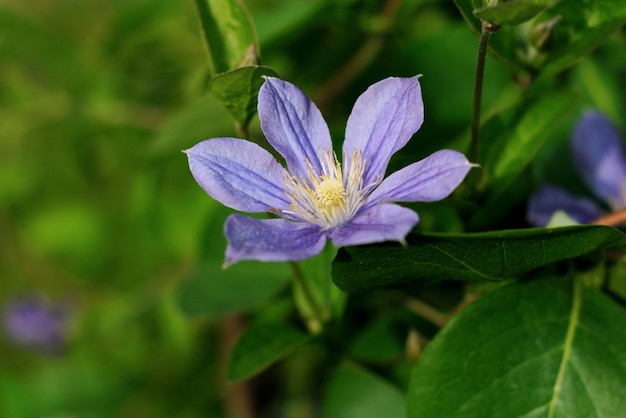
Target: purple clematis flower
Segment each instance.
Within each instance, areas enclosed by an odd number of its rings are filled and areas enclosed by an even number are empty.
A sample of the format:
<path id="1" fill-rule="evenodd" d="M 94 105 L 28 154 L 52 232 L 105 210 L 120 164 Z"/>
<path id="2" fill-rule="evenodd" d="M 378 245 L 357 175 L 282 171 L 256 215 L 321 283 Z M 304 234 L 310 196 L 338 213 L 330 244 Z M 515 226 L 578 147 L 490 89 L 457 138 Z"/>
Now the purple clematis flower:
<path id="1" fill-rule="evenodd" d="M 309 258 L 321 252 L 328 237 L 337 246 L 355 245 L 392 240 L 401 241 L 418 222 L 418 215 L 413 211 L 391 202 L 430 202 L 445 198 L 460 184 L 472 166 L 462 153 L 451 150 L 439 151 L 394 173 L 383 180 L 391 156 L 406 144 L 423 123 L 423 106 L 418 78 L 388 78 L 371 86 L 357 99 L 347 123 L 341 164 L 334 152 L 328 127 L 316 105 L 294 85 L 276 78 L 267 77 L 259 93 L 258 112 L 262 129 L 268 141 L 286 160 L 287 169 L 280 165 L 268 151 L 249 141 L 232 138 L 218 138 L 206 140 L 187 150 L 191 172 L 202 188 L 216 200 L 233 209 L 245 212 L 268 212 L 278 215 L 281 219 L 255 219 L 236 214 L 229 217 L 225 224 L 225 234 L 228 240 L 225 265 L 248 259 L 267 261 L 293 261 Z"/>
<path id="2" fill-rule="evenodd" d="M 622 148 L 621 139 L 613 125 L 601 113 L 594 111 L 587 111 L 581 118 L 576 126 L 572 137 L 571 148 L 574 162 L 584 182 L 595 195 L 607 204 L 613 212 L 626 208 L 626 161 Z M 571 218 L 581 224 L 588 223 L 600 217 L 604 212 L 599 205 L 589 199 L 575 196 L 557 187 L 550 185 L 544 185 L 530 198 L 527 215 L 529 222 L 536 226 L 546 226 L 556 211 L 563 211 Z"/>
<path id="3" fill-rule="evenodd" d="M 46 353 L 57 353 L 63 349 L 67 339 L 69 316 L 67 310 L 60 306 L 54 305 L 46 299 L 33 297 L 16 298 L 5 305 L 3 315 L 3 324 L 5 332 L 8 338 L 18 345 Z"/>

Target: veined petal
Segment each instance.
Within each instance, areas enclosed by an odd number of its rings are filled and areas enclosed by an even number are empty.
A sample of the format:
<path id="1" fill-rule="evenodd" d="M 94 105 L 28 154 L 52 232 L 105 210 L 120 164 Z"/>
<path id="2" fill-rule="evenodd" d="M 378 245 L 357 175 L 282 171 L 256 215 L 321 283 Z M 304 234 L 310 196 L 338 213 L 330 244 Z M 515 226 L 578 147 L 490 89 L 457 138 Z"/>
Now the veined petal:
<path id="1" fill-rule="evenodd" d="M 283 219 L 255 219 L 236 214 L 230 216 L 226 221 L 224 229 L 228 242 L 226 253 L 225 267 L 242 260 L 279 261 L 297 261 L 312 257 L 320 253 L 324 247 L 326 239 L 320 227 L 312 224 L 290 221 Z"/>
<path id="2" fill-rule="evenodd" d="M 201 142 L 185 152 L 188 156 L 190 169 L 194 177 L 199 184 L 211 197 L 225 205 L 234 209 L 247 212 L 266 212 L 271 208 L 284 209 L 289 207 L 290 203 L 286 197 L 283 186 L 287 172 L 274 158 L 269 152 L 254 143 L 244 140 L 232 138 L 216 138 Z"/>
<path id="3" fill-rule="evenodd" d="M 395 204 L 379 204 L 365 214 L 354 219 L 345 225 L 336 229 L 329 234 L 335 246 L 357 245 L 387 241 L 403 241 L 405 237 L 418 222 L 419 218 L 417 214 L 411 210 Z"/>
<path id="4" fill-rule="evenodd" d="M 621 140 L 614 127 L 604 116 L 597 112 L 587 112 L 582 117 L 575 129 L 572 142 L 572 150 L 574 161 L 583 179 L 590 189 L 599 197 L 605 201 L 615 210 L 621 209 L 626 206 L 626 162 L 622 148 Z"/>
<path id="5" fill-rule="evenodd" d="M 370 194 L 365 205 L 365 210 L 380 201 L 429 202 L 443 199 L 450 195 L 460 184 L 473 166 L 462 153 L 452 150 L 442 150 L 432 154 L 426 158 L 397 171 L 388 177 Z"/>
<path id="6" fill-rule="evenodd" d="M 258 111 L 262 129 L 268 141 L 285 159 L 291 174 L 300 179 L 308 176 L 306 163 L 308 160 L 318 176 L 321 172 L 319 150 L 325 148 L 332 151 L 332 145 L 328 127 L 316 105 L 297 87 L 280 79 L 267 77 L 260 90 L 258 98 Z"/>
<path id="7" fill-rule="evenodd" d="M 544 185 L 536 191 L 529 201 L 528 207 L 527 218 L 530 224 L 536 226 L 541 227 L 546 226 L 556 211 L 560 210 L 566 213 L 569 217 L 582 224 L 587 223 L 600 217 L 602 213 L 601 209 L 592 201 L 585 198 L 574 196 L 562 189 L 551 185 Z"/>
<path id="8" fill-rule="evenodd" d="M 424 116 L 420 84 L 417 77 L 407 78 L 400 78 L 390 77 L 370 86 L 357 100 L 349 117 L 347 124 L 343 149 L 343 155 L 353 155 L 354 150 L 362 151 L 365 162 L 364 185 L 368 185 L 377 180 L 382 180 L 389 161 L 392 155 L 406 144 L 412 136 L 422 125 Z"/>

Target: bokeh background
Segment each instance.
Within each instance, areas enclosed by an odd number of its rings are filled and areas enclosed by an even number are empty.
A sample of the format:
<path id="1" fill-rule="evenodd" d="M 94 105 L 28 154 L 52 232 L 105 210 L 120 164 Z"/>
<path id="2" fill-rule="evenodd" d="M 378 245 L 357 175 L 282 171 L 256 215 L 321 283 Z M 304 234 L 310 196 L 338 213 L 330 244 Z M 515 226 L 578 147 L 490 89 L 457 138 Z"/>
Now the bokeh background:
<path id="1" fill-rule="evenodd" d="M 241 329 L 241 311 L 245 320 L 290 315 L 288 271 L 283 265 L 247 263 L 224 272 L 219 269 L 225 246 L 220 227 L 228 211 L 219 207 L 195 184 L 182 151 L 205 138 L 237 135 L 230 117 L 209 93 L 207 61 L 192 1 L 126 0 L 90 0 L 28 1 L 4 0 L 0 4 L 0 306 L 6 314 L 13 304 L 28 300 L 62 316 L 56 347 L 15 340 L 5 328 L 0 336 L 0 417 L 207 417 L 236 416 L 227 400 L 234 388 L 224 380 L 224 370 L 228 349 Z M 297 84 L 320 104 L 336 140 L 340 140 L 352 102 L 368 85 L 390 75 L 409 76 L 421 73 L 427 121 L 406 152 L 392 163 L 400 165 L 438 149 L 467 141 L 477 41 L 451 1 L 246 0 L 258 33 L 263 64 L 273 67 L 282 77 Z M 595 105 L 603 110 L 624 130 L 626 47 L 622 29 L 563 81 L 582 96 L 580 107 Z M 310 402 L 315 382 L 307 381 L 310 366 L 320 353 L 308 350 L 286 364 L 298 378 L 286 386 L 277 371 L 263 382 L 267 399 L 266 416 L 309 416 L 298 402 Z M 518 100 L 521 93 L 504 64 L 488 59 L 484 98 L 486 116 Z M 447 217 L 444 205 L 420 211 L 423 225 L 441 230 L 455 230 L 454 216 Z M 546 159 L 563 149 L 571 124 L 566 122 Z M 252 122 L 251 137 L 262 140 L 257 121 Z"/>

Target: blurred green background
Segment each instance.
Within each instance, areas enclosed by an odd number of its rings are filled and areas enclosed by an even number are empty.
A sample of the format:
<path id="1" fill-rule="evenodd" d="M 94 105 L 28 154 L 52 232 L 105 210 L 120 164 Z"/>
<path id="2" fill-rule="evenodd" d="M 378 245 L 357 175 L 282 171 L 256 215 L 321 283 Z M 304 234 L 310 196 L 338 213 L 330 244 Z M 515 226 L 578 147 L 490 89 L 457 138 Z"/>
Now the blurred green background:
<path id="1" fill-rule="evenodd" d="M 231 311 L 249 311 L 286 292 L 288 273 L 284 266 L 252 264 L 224 275 L 219 270 L 224 248 L 221 226 L 226 213 L 195 184 L 182 151 L 205 138 L 236 135 L 231 120 L 207 91 L 207 62 L 192 2 L 144 0 L 38 1 L 3 0 L 0 6 L 0 305 L 19 295 L 39 294 L 67 307 L 72 317 L 67 349 L 56 355 L 43 355 L 0 338 L 0 417 L 217 417 L 226 415 L 224 373 L 225 352 L 239 324 L 216 318 Z M 406 153 L 391 164 L 402 165 L 434 150 L 466 141 L 471 111 L 476 41 L 451 1 L 257 0 L 247 2 L 258 32 L 263 61 L 318 101 L 336 139 L 341 140 L 349 109 L 356 98 L 369 84 L 391 75 L 408 76 L 421 73 L 427 120 Z M 624 114 L 624 101 L 611 89 L 624 73 L 623 31 L 608 42 L 598 56 L 621 70 L 604 73 L 592 60 L 571 76 L 585 103 L 599 103 L 612 118 Z M 521 93 L 502 62 L 488 60 L 484 99 L 486 116 L 516 100 Z M 427 226 L 433 211 L 444 210 L 437 206 L 419 213 Z M 283 383 L 270 382 L 269 387 L 281 387 L 283 392 L 270 396 L 290 398 Z M 181 292 L 181 286 L 195 277 L 196 287 Z M 251 134 L 255 139 L 262 138 L 255 120 Z M 247 289 L 251 275 L 264 280 Z M 280 305 L 268 314 L 285 316 Z M 198 269 L 199 260 L 207 258 L 208 266 Z M 454 223 L 437 227 L 455 229 Z M 566 140 L 569 127 L 560 134 Z"/>

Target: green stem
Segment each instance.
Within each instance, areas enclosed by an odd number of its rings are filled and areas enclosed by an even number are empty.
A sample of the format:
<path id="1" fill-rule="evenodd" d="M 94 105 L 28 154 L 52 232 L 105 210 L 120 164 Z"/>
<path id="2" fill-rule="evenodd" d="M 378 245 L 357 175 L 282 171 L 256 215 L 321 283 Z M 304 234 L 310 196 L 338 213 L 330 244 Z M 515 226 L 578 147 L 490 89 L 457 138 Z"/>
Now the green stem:
<path id="1" fill-rule="evenodd" d="M 485 22 L 483 22 L 478 51 L 474 91 L 473 114 L 471 130 L 470 159 L 473 162 L 478 162 L 479 143 L 480 131 L 480 116 L 484 75 L 486 54 L 490 36 L 492 31 L 487 28 Z"/>
<path id="2" fill-rule="evenodd" d="M 235 128 L 238 136 L 243 139 L 248 139 L 249 137 L 249 130 L 248 125 L 247 123 L 243 124 L 238 122 L 235 123 Z"/>
<path id="3" fill-rule="evenodd" d="M 296 284 L 302 291 L 302 293 L 313 314 L 313 318 L 307 318 L 308 320 L 307 324 L 310 331 L 316 334 L 320 332 L 322 328 L 323 318 L 321 307 L 319 307 L 313 294 L 305 279 L 300 265 L 296 262 L 291 261 L 289 263 L 293 271 Z"/>

